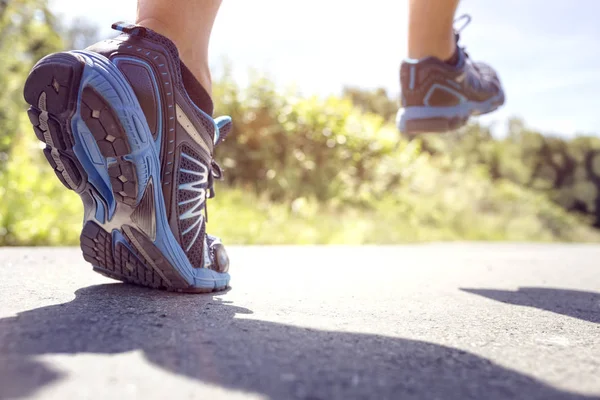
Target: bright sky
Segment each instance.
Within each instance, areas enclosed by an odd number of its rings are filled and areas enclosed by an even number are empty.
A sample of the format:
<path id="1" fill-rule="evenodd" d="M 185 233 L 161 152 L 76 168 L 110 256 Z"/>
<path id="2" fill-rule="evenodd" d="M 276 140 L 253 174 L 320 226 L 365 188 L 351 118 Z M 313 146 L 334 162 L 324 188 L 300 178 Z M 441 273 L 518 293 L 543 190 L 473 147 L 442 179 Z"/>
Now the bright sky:
<path id="1" fill-rule="evenodd" d="M 332 0 L 224 0 L 213 34 L 211 45 L 212 64 L 217 68 L 224 55 L 231 61 L 240 83 L 245 83 L 250 68 L 265 72 L 281 85 L 295 84 L 305 94 L 322 94 L 339 93 L 344 84 L 368 88 L 384 87 L 394 94 L 398 93 L 398 66 L 406 51 L 407 0 L 371 0 L 367 2 Z M 474 20 L 463 33 L 461 41 L 473 59 L 489 62 L 498 70 L 507 92 L 507 104 L 500 112 L 485 118 L 484 122 L 501 121 L 512 115 L 524 117 L 529 126 L 548 132 L 570 135 L 579 132 L 600 134 L 600 23 L 600 1 L 594 0 L 463 0 L 459 11 L 471 14 Z M 97 1 L 67 0 L 50 0 L 53 10 L 69 18 L 82 15 L 103 28 L 118 20 L 134 21 L 136 4 L 134 0 L 107 0 Z M 108 29 L 101 32 L 111 35 Z"/>

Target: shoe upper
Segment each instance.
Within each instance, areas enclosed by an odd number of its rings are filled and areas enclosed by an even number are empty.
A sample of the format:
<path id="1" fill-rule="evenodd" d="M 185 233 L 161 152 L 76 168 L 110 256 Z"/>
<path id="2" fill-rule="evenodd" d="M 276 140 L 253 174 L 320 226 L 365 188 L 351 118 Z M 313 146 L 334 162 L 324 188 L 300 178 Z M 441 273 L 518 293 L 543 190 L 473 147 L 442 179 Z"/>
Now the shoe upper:
<path id="1" fill-rule="evenodd" d="M 86 49 L 104 55 L 118 67 L 133 88 L 155 141 L 155 145 L 161 161 L 161 186 L 170 227 L 194 268 L 211 268 L 219 272 L 226 272 L 228 268 L 228 259 L 220 240 L 206 233 L 207 214 L 206 203 L 207 199 L 214 196 L 213 180 L 221 178 L 221 170 L 213 158 L 215 146 L 225 138 L 231 127 L 231 120 L 227 117 L 212 119 L 212 102 L 209 96 L 180 60 L 176 46 L 167 38 L 141 26 L 118 23 L 112 27 L 122 32 L 118 37 L 98 43 Z"/>
<path id="2" fill-rule="evenodd" d="M 500 103 L 504 103 L 504 95 L 498 75 L 490 66 L 484 63 L 472 61 L 464 49 L 458 45 L 460 35 L 458 30 L 455 34 L 457 44 L 458 62 L 454 66 L 435 57 L 428 57 L 418 60 L 406 60 L 402 62 L 400 70 L 401 94 L 402 107 L 419 106 L 446 107 L 458 105 L 467 101 L 483 102 L 493 99 Z"/>

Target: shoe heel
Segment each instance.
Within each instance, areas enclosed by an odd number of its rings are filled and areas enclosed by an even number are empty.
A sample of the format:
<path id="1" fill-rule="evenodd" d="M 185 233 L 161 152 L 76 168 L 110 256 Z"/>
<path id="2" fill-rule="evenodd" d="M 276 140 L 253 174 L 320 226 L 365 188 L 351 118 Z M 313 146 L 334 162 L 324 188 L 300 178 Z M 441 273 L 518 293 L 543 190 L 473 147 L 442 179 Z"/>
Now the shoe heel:
<path id="1" fill-rule="evenodd" d="M 81 132 L 73 132 L 72 120 L 78 112 L 78 104 L 81 91 L 81 118 L 95 141 L 101 156 L 112 161 L 106 169 L 115 199 L 131 207 L 136 206 L 137 184 L 135 165 L 123 158 L 131 152 L 125 132 L 114 111 L 105 99 L 90 86 L 81 87 L 86 61 L 73 53 L 56 53 L 43 58 L 32 70 L 24 86 L 24 98 L 30 105 L 28 116 L 38 139 L 46 144 L 44 153 L 49 163 L 64 186 L 79 193 L 85 205 L 86 221 L 79 239 L 84 259 L 92 264 L 95 271 L 112 278 L 151 287 L 169 289 L 173 282 L 184 286 L 185 282 L 178 282 L 175 276 L 168 280 L 164 279 L 154 270 L 146 267 L 131 251 L 131 246 L 125 240 L 113 245 L 113 236 L 99 225 L 107 220 L 108 203 L 115 200 L 103 198 L 88 180 L 88 173 L 83 165 L 87 165 L 91 175 L 98 172 L 91 166 L 95 163 L 87 157 L 80 161 L 75 150 L 76 143 L 81 142 Z M 138 219 L 143 227 L 144 220 L 141 215 Z"/>
<path id="2" fill-rule="evenodd" d="M 87 178 L 87 174 L 73 151 L 74 141 L 69 122 L 77 108 L 77 100 L 81 76 L 84 68 L 81 61 L 74 56 L 67 53 L 57 53 L 48 56 L 38 62 L 30 74 L 24 86 L 24 98 L 30 106 L 28 113 L 29 118 L 38 139 L 46 144 L 44 154 L 57 176 L 64 186 L 79 193 L 85 190 Z"/>
<path id="3" fill-rule="evenodd" d="M 82 84 L 86 63 L 82 56 L 72 53 L 64 52 L 52 54 L 40 60 L 32 70 L 24 86 L 24 98 L 30 105 L 28 116 L 38 139 L 46 144 L 44 151 L 45 156 L 63 185 L 81 195 L 85 206 L 85 221 L 93 218 L 102 223 L 111 218 L 116 208 L 116 201 L 135 207 L 138 192 L 137 177 L 134 163 L 124 158 L 131 152 L 125 131 L 112 107 L 95 89 L 88 85 L 82 88 Z M 72 120 L 80 118 L 82 123 Z"/>

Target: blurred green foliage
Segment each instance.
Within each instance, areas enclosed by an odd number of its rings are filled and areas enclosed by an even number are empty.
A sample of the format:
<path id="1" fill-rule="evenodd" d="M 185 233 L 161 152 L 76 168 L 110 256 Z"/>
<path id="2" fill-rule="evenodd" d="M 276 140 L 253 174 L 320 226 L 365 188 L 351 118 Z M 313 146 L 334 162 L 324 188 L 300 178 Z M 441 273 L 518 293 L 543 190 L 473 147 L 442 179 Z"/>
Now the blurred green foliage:
<path id="1" fill-rule="evenodd" d="M 392 243 L 433 240 L 598 241 L 600 235 L 591 225 L 600 226 L 600 176 L 599 139 L 590 136 L 568 140 L 545 136 L 528 130 L 521 121 L 511 121 L 508 137 L 496 140 L 487 128 L 474 124 L 447 135 L 408 140 L 399 135 L 392 121 L 398 105 L 383 90 L 366 91 L 347 89 L 342 97 L 304 98 L 293 92 L 281 92 L 265 77 L 255 76 L 248 88 L 240 89 L 226 70 L 213 89 L 218 114 L 232 115 L 235 132 L 217 149 L 217 156 L 226 170 L 226 180 L 210 203 L 210 231 L 230 243 Z M 64 189 L 48 167 L 26 117 L 21 91 L 24 80 L 34 62 L 49 52 L 80 43 L 95 35 L 94 28 L 82 23 L 67 29 L 58 25 L 42 0 L 0 1 L 0 57 L 6 66 L 0 77 L 5 89 L 0 97 L 0 245 L 46 245 L 77 244 L 81 223 L 82 208 L 78 196 Z"/>
<path id="2" fill-rule="evenodd" d="M 35 62 L 46 54 L 62 49 L 63 42 L 57 31 L 55 19 L 48 9 L 45 1 L 35 0 L 0 1 L 0 60 L 2 60 L 2 71 L 0 75 L 0 85 L 3 89 L 0 93 L 0 245 L 31 244 L 59 244 L 70 241 L 75 231 L 80 228 L 80 222 L 71 218 L 71 213 L 81 211 L 80 201 L 74 193 L 67 193 L 57 182 L 53 172 L 47 167 L 38 142 L 32 138 L 31 126 L 25 113 L 26 108 L 22 95 L 22 88 L 27 74 Z"/>
<path id="3" fill-rule="evenodd" d="M 466 166 L 481 166 L 485 168 L 493 181 L 508 180 L 520 186 L 544 195 L 565 209 L 583 215 L 595 228 L 600 228 L 600 138 L 593 136 L 580 136 L 570 139 L 549 136 L 527 129 L 522 121 L 514 119 L 508 122 L 508 134 L 503 139 L 496 139 L 482 126 L 472 125 L 447 137 L 427 137 L 424 147 L 431 155 L 443 154 L 462 161 Z"/>
<path id="4" fill-rule="evenodd" d="M 53 28 L 54 20 L 44 1 L 36 0 L 2 0 L 0 4 L 0 60 L 2 60 L 2 71 L 0 75 L 0 125 L 1 129 L 0 138 L 0 162 L 6 161 L 6 153 L 11 146 L 12 140 L 21 127 L 19 118 L 14 118 L 24 109 L 24 102 L 22 98 L 22 85 L 29 70 L 35 62 L 45 55 L 58 49 L 62 46 L 62 40 Z"/>

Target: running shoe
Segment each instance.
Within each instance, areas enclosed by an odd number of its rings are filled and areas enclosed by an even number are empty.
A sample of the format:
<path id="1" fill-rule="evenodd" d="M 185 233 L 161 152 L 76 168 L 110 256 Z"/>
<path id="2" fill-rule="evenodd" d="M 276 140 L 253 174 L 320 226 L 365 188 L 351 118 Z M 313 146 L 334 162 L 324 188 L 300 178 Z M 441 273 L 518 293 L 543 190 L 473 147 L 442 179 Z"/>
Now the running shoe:
<path id="1" fill-rule="evenodd" d="M 228 255 L 220 239 L 206 233 L 207 214 L 206 200 L 214 196 L 213 182 L 223 175 L 214 158 L 214 149 L 231 130 L 230 117 L 212 118 L 212 101 L 207 93 L 180 60 L 177 49 L 171 40 L 141 26 L 118 23 L 112 27 L 121 32 L 118 37 L 98 43 L 85 50 L 56 53 L 45 57 L 34 66 L 24 86 L 24 98 L 30 105 L 28 114 L 37 138 L 46 144 L 44 154 L 62 184 L 80 195 L 84 205 L 83 227 L 80 240 L 83 257 L 101 274 L 125 282 L 166 290 L 188 292 L 212 292 L 226 289 L 230 283 Z"/>
<path id="2" fill-rule="evenodd" d="M 400 70 L 401 94 L 401 107 L 397 115 L 397 126 L 402 133 L 410 135 L 432 132 L 445 132 L 457 129 L 466 124 L 471 116 L 486 114 L 494 111 L 504 104 L 505 96 L 497 73 L 488 64 L 472 61 L 464 48 L 459 46 L 460 32 L 471 20 L 467 14 L 459 19 L 466 19 L 466 23 L 459 29 L 455 31 L 457 46 L 457 61 L 454 65 L 432 56 L 417 60 L 403 60 Z"/>

